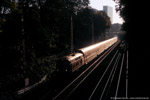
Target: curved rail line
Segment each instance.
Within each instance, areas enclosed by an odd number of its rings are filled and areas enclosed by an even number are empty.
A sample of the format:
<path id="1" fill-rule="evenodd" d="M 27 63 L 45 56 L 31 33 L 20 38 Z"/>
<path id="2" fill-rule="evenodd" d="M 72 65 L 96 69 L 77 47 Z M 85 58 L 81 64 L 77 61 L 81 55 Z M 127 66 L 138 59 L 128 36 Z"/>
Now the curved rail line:
<path id="1" fill-rule="evenodd" d="M 122 63 L 121 61 L 121 66 L 120 70 L 119 77 L 118 81 L 117 86 L 115 97 L 115 100 L 116 100 L 118 92 L 120 81 L 122 70 L 123 65 L 124 61 L 124 57 L 125 55 L 123 53 Z"/>
<path id="2" fill-rule="evenodd" d="M 116 44 L 115 44 L 110 48 L 101 56 L 93 63 L 86 69 L 84 70 L 86 71 L 84 71 L 76 78 L 68 85 L 54 97 L 53 100 L 55 100 L 59 98 L 70 86 L 71 88 L 71 84 L 72 85 L 80 78 L 82 77 L 80 76 L 84 76 L 82 80 L 78 83 L 77 84 L 72 90 L 68 92 L 69 94 L 68 93 L 66 97 L 65 95 L 65 99 L 67 99 L 77 88 L 90 74 L 94 71 L 105 58 L 109 55 L 120 42 L 119 40 Z M 94 66 L 95 64 L 95 68 Z"/>
<path id="3" fill-rule="evenodd" d="M 116 70 L 118 66 L 118 64 L 120 60 L 121 55 L 123 55 L 121 62 L 120 73 L 119 71 L 119 76 L 118 80 L 117 85 L 115 96 L 114 98 L 116 99 L 117 97 L 117 95 L 119 87 L 121 75 L 123 65 L 124 61 L 124 58 L 125 54 L 119 53 L 117 50 L 115 54 L 115 55 L 114 55 L 109 64 L 105 70 L 105 71 L 99 80 L 97 84 L 91 94 L 88 100 L 91 100 L 93 95 L 94 95 L 95 91 L 97 90 L 105 75 L 111 65 L 114 59 L 115 62 L 111 71 L 111 73 L 110 73 L 106 83 L 101 94 L 100 95 L 100 99 L 98 100 L 103 100 L 104 96 L 104 92 L 105 94 L 106 92 L 105 97 L 106 98 L 110 87 L 114 78 L 115 73 L 116 75 Z M 125 51 L 126 47 L 125 44 L 120 44 L 120 48 Z M 126 96 L 127 94 L 127 86 L 126 88 Z M 116 55 L 118 57 L 115 59 Z M 109 82 L 109 86 L 108 84 Z"/>
<path id="4" fill-rule="evenodd" d="M 102 93 L 100 97 L 100 100 L 102 100 L 104 93 L 105 92 L 111 77 L 113 76 L 113 70 L 115 72 L 118 66 L 118 63 L 120 59 L 121 54 L 119 53 L 116 60 L 112 70 L 111 71 L 111 72 L 107 81 L 107 83 L 106 83 Z"/>
<path id="5" fill-rule="evenodd" d="M 97 84 L 91 94 L 89 98 L 89 100 L 91 100 L 91 99 L 97 88 L 101 82 L 103 78 L 108 70 L 110 66 L 110 65 L 116 56 L 118 52 L 117 50 L 111 61 L 107 67 L 101 78 L 99 80 Z"/>

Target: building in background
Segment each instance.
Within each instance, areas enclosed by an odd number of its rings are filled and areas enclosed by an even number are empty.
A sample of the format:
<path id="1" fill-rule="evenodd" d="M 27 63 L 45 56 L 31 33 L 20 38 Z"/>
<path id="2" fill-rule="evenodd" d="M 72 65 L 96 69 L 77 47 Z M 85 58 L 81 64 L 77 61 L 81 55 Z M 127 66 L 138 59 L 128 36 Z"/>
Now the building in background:
<path id="1" fill-rule="evenodd" d="M 110 18 L 112 24 L 113 22 L 113 8 L 108 6 L 103 6 L 103 10 Z"/>

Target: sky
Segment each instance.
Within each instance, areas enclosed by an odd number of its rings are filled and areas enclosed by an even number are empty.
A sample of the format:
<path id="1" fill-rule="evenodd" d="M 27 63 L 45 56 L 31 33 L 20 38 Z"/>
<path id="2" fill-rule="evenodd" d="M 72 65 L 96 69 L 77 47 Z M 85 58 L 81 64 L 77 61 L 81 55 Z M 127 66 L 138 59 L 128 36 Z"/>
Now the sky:
<path id="1" fill-rule="evenodd" d="M 115 9 L 115 5 L 118 5 L 112 0 L 90 0 L 90 5 L 88 6 L 92 6 L 91 7 L 99 10 L 103 10 L 103 6 L 109 6 L 113 8 L 113 23 L 118 23 L 122 24 L 123 22 L 124 21 L 120 18 L 119 13 L 117 13 Z"/>

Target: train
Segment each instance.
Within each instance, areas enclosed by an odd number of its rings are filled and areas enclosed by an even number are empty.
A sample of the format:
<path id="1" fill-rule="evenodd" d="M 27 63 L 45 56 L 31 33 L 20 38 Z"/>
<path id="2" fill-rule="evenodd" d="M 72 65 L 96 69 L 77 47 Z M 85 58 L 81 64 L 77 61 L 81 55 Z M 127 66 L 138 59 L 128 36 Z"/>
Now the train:
<path id="1" fill-rule="evenodd" d="M 78 51 L 74 53 L 66 56 L 61 59 L 62 60 L 58 62 L 57 71 L 66 72 L 71 72 L 71 73 L 76 71 L 81 67 L 86 64 L 87 64 L 99 55 L 104 51 L 110 47 L 111 46 L 118 41 L 118 37 L 114 37 L 112 38 L 111 38 L 107 40 L 100 42 L 97 43 L 83 48 L 76 50 Z"/>

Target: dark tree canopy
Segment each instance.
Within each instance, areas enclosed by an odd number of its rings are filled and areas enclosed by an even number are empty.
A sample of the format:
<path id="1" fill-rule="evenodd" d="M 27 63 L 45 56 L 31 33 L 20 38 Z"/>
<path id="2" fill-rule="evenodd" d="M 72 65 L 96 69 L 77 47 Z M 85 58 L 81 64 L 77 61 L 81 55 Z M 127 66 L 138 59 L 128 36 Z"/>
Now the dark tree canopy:
<path id="1" fill-rule="evenodd" d="M 71 21 L 71 16 L 73 19 L 73 23 L 74 41 L 75 49 L 76 49 L 92 44 L 92 25 L 94 25 L 94 35 L 95 43 L 101 40 L 100 38 L 110 26 L 110 20 L 108 16 L 104 12 L 100 11 L 95 11 L 92 8 L 88 9 L 89 0 L 17 0 L 20 2 L 11 2 L 11 0 L 0 0 L 0 62 L 1 60 L 0 67 L 1 67 L 0 74 L 0 96 L 2 90 L 5 94 L 9 94 L 8 90 L 15 91 L 19 89 L 24 87 L 24 81 L 27 77 L 30 80 L 29 85 L 31 85 L 39 81 L 44 75 L 48 75 L 50 77 L 52 73 L 56 70 L 56 60 L 70 53 L 70 43 Z"/>
<path id="2" fill-rule="evenodd" d="M 121 16 L 124 20 L 125 21 L 123 25 L 124 30 L 127 32 L 127 39 L 129 51 L 130 52 L 129 55 L 130 56 L 129 61 L 130 71 L 129 78 L 130 82 L 129 84 L 131 85 L 129 89 L 130 91 L 130 96 L 141 97 L 148 97 L 149 99 L 149 95 L 147 91 L 149 90 L 149 82 L 147 79 L 149 71 L 148 68 L 149 70 L 148 64 L 149 66 L 149 59 L 148 59 L 150 55 L 149 50 L 150 52 L 149 45 L 149 24 L 148 26 L 150 15 L 149 17 L 148 11 L 149 13 L 149 3 L 148 1 L 130 0 L 113 0 L 117 2 L 118 2 L 118 6 L 117 10 L 119 11 Z"/>
<path id="3" fill-rule="evenodd" d="M 77 47 L 76 47 L 77 49 L 92 44 L 92 28 L 93 26 L 94 38 L 95 43 L 99 41 L 102 41 L 103 33 L 105 33 L 106 29 L 108 29 L 110 26 L 110 20 L 108 16 L 102 11 L 95 10 L 91 8 L 87 8 L 81 11 L 82 12 L 77 13 L 77 15 L 74 19 L 74 25 L 75 23 L 74 29 L 75 27 L 74 31 L 75 29 L 74 33 L 74 37 L 75 41 L 74 42 Z"/>

